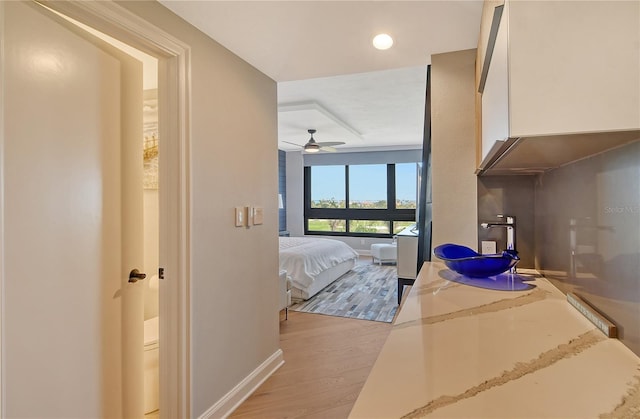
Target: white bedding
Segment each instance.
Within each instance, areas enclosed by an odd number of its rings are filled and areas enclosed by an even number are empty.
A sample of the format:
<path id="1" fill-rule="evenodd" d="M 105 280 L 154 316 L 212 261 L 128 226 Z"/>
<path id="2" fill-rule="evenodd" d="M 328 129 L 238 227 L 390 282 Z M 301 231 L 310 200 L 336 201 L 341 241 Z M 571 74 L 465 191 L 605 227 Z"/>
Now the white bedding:
<path id="1" fill-rule="evenodd" d="M 313 283 L 316 277 L 323 272 L 344 262 L 349 261 L 354 261 L 358 258 L 358 254 L 349 246 L 341 241 L 322 238 L 296 237 L 280 237 L 280 248 L 279 265 L 281 270 L 286 270 L 292 281 L 293 286 L 302 290 L 308 289 Z"/>

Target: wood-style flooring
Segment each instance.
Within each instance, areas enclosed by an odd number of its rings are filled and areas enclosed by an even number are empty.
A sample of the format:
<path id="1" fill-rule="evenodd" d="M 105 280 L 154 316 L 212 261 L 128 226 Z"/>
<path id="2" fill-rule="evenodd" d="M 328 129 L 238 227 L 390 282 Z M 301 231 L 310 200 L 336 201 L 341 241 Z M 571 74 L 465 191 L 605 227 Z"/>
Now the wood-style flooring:
<path id="1" fill-rule="evenodd" d="M 385 323 L 289 311 L 288 320 L 280 321 L 280 344 L 284 354 L 285 364 L 258 388 L 256 392 L 241 405 L 230 417 L 235 418 L 325 418 L 338 419 L 347 417 L 391 329 L 391 324 Z M 285 316 L 281 312 L 281 320 Z"/>

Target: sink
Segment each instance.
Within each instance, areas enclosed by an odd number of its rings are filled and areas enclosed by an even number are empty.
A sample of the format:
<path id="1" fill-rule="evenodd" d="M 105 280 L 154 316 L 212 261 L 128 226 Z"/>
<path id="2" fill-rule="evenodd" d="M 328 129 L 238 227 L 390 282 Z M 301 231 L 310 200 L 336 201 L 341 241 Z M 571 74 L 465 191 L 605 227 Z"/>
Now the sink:
<path id="1" fill-rule="evenodd" d="M 434 255 L 443 260 L 446 266 L 452 270 L 466 276 L 474 278 L 484 278 L 500 274 L 508 270 L 517 264 L 520 259 L 515 252 L 505 251 L 500 254 L 494 254 L 482 255 L 465 246 L 453 244 L 444 244 L 434 248 Z"/>

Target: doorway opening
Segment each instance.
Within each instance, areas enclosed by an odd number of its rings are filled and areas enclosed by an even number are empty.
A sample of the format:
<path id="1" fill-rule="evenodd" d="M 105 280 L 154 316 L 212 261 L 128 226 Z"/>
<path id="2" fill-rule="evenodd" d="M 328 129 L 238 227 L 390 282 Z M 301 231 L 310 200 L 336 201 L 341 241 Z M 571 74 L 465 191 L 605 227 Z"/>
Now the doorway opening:
<path id="1" fill-rule="evenodd" d="M 143 180 L 144 264 L 144 269 L 147 274 L 147 279 L 144 284 L 144 413 L 158 417 L 159 403 L 159 318 L 160 314 L 159 305 L 159 242 L 160 238 L 159 231 L 159 184 L 158 180 L 159 162 L 158 142 L 160 137 L 158 127 L 157 88 L 148 88 L 145 84 L 145 89 L 143 93 L 144 104 L 143 111 L 143 155 L 144 167 Z"/>
<path id="2" fill-rule="evenodd" d="M 190 417 L 190 408 L 189 285 L 190 281 L 189 264 L 189 143 L 190 49 L 188 45 L 115 2 L 63 2 L 47 3 L 45 7 L 90 25 L 104 33 L 114 36 L 155 57 L 158 61 L 158 124 L 164 138 L 158 147 L 163 157 L 159 183 L 163 185 L 162 194 L 158 196 L 160 238 L 159 258 L 164 269 L 165 281 L 160 281 L 161 297 L 159 309 L 163 314 L 160 330 L 163 346 L 160 362 L 163 378 L 160 388 L 162 417 Z M 4 389 L 6 365 L 1 365 L 0 383 Z M 0 105 L 3 114 L 7 102 L 3 99 Z M 4 136 L 0 133 L 0 147 L 4 146 Z M 5 39 L 4 31 L 0 31 L 0 41 Z M 0 209 L 0 216 L 4 214 L 3 204 Z M 0 126 L 6 127 L 0 116 Z M 113 394 L 115 389 L 111 386 L 109 394 Z M 0 13 L 5 8 L 0 3 Z M 6 405 L 0 401 L 4 411 Z M 93 73 L 101 74 L 100 70 Z"/>
<path id="3" fill-rule="evenodd" d="M 59 15 L 86 31 L 136 59 L 142 63 L 143 81 L 142 103 L 143 127 L 140 142 L 143 152 L 143 159 L 140 163 L 143 167 L 143 177 L 140 191 L 143 203 L 143 272 L 147 274 L 142 283 L 143 291 L 144 323 L 134 327 L 143 328 L 144 346 L 139 349 L 143 352 L 143 367 L 138 369 L 143 371 L 142 381 L 144 382 L 142 403 L 146 417 L 159 417 L 160 398 L 159 380 L 160 374 L 159 355 L 160 351 L 159 338 L 160 311 L 159 307 L 160 291 L 158 274 L 160 265 L 159 256 L 160 242 L 159 173 L 159 140 L 160 136 L 158 122 L 158 59 L 134 48 L 65 15 Z"/>

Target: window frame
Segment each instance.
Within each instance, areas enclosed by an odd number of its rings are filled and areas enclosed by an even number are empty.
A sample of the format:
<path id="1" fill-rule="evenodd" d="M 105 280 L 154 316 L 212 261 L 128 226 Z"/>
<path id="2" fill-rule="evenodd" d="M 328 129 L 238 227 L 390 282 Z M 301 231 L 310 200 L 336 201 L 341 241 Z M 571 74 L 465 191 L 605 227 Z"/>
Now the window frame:
<path id="1" fill-rule="evenodd" d="M 345 167 L 345 208 L 311 208 L 311 166 L 304 166 L 304 235 L 338 236 L 361 237 L 390 238 L 394 236 L 393 221 L 416 221 L 416 209 L 396 209 L 396 172 L 394 163 L 387 163 L 387 209 L 357 209 L 349 208 L 349 165 L 338 165 Z M 353 232 L 349 231 L 349 223 L 352 220 L 390 221 L 390 233 L 373 233 Z M 346 232 L 312 231 L 308 229 L 308 219 L 332 219 L 345 220 L 346 226 Z"/>

